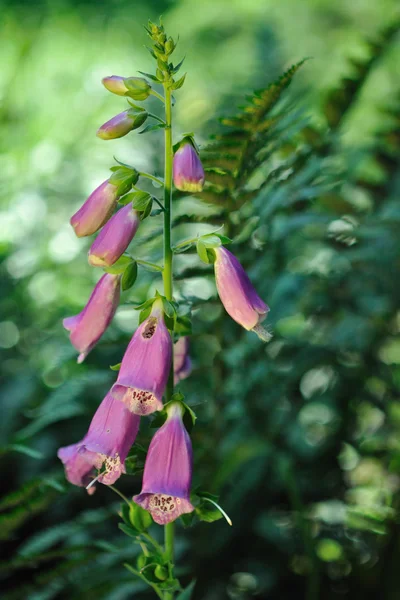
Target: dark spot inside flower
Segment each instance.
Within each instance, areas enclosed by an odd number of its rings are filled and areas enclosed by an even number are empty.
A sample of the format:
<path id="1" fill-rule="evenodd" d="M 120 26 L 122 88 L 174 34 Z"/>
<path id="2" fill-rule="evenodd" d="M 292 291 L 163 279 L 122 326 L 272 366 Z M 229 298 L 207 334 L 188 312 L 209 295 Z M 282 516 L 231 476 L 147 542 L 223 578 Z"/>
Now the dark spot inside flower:
<path id="1" fill-rule="evenodd" d="M 110 431 L 112 430 L 108 429 L 107 428 L 106 433 L 110 433 Z"/>
<path id="2" fill-rule="evenodd" d="M 149 318 L 147 323 L 142 333 L 142 337 L 146 339 L 150 339 L 154 334 L 156 330 L 157 324 L 157 319 L 153 317 L 154 318 Z"/>

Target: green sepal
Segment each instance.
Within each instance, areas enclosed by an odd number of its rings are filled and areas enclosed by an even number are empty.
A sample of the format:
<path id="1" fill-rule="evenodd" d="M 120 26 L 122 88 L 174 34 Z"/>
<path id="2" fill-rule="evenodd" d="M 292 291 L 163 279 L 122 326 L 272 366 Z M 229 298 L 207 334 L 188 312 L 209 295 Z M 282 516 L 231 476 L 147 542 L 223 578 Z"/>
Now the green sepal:
<path id="1" fill-rule="evenodd" d="M 134 307 L 135 310 L 143 310 L 149 307 L 153 307 L 152 306 L 156 299 L 156 297 L 154 297 L 149 299 L 148 299 L 144 302 Z"/>
<path id="2" fill-rule="evenodd" d="M 148 113 L 145 111 L 137 113 L 135 109 L 129 109 L 127 112 L 128 115 L 133 121 L 132 131 L 133 130 L 137 129 L 142 126 L 148 117 Z"/>
<path id="3" fill-rule="evenodd" d="M 168 579 L 168 571 L 165 567 L 161 565 L 157 565 L 155 569 L 154 574 L 156 578 L 162 581 L 164 581 Z"/>
<path id="4" fill-rule="evenodd" d="M 132 260 L 132 262 L 126 266 L 125 270 L 124 270 L 121 282 L 121 286 L 123 291 L 130 289 L 134 284 L 136 280 L 138 271 L 138 267 L 136 261 Z"/>
<path id="5" fill-rule="evenodd" d="M 139 191 L 132 192 L 126 195 L 122 200 L 123 203 L 126 204 L 131 201 L 133 209 L 139 212 L 141 220 L 145 219 L 149 215 L 151 211 L 153 201 L 152 197 L 149 193 L 144 191 L 138 190 Z"/>
<path id="6" fill-rule="evenodd" d="M 128 265 L 132 262 L 132 258 L 129 255 L 123 254 L 113 265 L 109 266 L 103 268 L 104 271 L 111 274 L 122 274 L 125 270 Z"/>
<path id="7" fill-rule="evenodd" d="M 141 311 L 139 315 L 139 325 L 141 324 L 150 316 L 152 307 L 150 306 Z"/>
<path id="8" fill-rule="evenodd" d="M 114 365 L 110 365 L 110 367 L 109 368 L 114 371 L 119 371 L 122 363 L 118 363 Z"/>
<path id="9" fill-rule="evenodd" d="M 140 106 L 133 103 L 128 97 L 128 102 L 132 109 L 136 112 L 144 112 L 145 110 L 146 109 Z"/>
<path id="10" fill-rule="evenodd" d="M 146 532 L 148 528 L 153 524 L 153 520 L 150 513 L 137 504 L 132 502 L 129 507 L 129 513 L 130 523 L 132 524 L 133 528 L 137 530 L 141 533 Z"/>
<path id="11" fill-rule="evenodd" d="M 124 78 L 124 84 L 128 91 L 125 95 L 130 97 L 135 100 L 142 101 L 146 100 L 150 94 L 151 90 L 151 86 L 145 79 L 134 77 Z"/>
<path id="12" fill-rule="evenodd" d="M 119 523 L 118 525 L 119 529 L 123 531 L 126 535 L 135 539 L 140 535 L 140 532 L 133 528 L 133 527 L 126 525 L 123 523 Z"/>
<path id="13" fill-rule="evenodd" d="M 202 496 L 198 495 L 201 493 L 196 493 L 200 499 L 200 503 L 195 509 L 195 513 L 199 520 L 211 523 L 215 521 L 219 520 L 224 517 L 221 512 L 217 507 L 202 499 L 207 497 L 206 493 L 202 493 Z M 219 500 L 217 496 L 214 496 L 211 499 Z"/>
<path id="14" fill-rule="evenodd" d="M 117 192 L 118 196 L 122 196 L 128 192 L 131 188 L 131 187 L 137 183 L 139 176 L 138 172 L 134 169 L 123 166 L 118 167 L 111 167 L 113 172 L 110 178 L 109 177 L 109 182 L 117 187 Z"/>
<path id="15" fill-rule="evenodd" d="M 198 253 L 200 259 L 206 264 L 211 264 L 215 262 L 215 254 L 212 248 L 207 248 L 207 247 L 202 238 L 199 238 L 196 244 L 197 253 Z"/>
<path id="16" fill-rule="evenodd" d="M 191 317 L 188 315 L 178 315 L 176 318 L 175 326 L 174 331 L 181 337 L 187 336 L 192 334 L 192 326 Z"/>

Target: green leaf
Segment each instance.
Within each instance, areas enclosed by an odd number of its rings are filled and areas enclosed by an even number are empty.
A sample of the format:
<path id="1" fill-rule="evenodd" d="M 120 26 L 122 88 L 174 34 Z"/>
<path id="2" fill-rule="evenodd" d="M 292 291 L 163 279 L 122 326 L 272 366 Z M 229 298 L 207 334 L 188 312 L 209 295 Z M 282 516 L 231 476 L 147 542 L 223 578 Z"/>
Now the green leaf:
<path id="1" fill-rule="evenodd" d="M 174 90 L 180 89 L 183 85 L 185 81 L 186 76 L 186 72 L 182 77 L 173 84 L 171 89 Z"/>
<path id="2" fill-rule="evenodd" d="M 179 70 L 183 63 L 186 57 L 185 57 L 174 67 L 172 67 L 171 72 L 172 74 L 176 74 Z"/>
<path id="3" fill-rule="evenodd" d="M 141 533 L 132 527 L 121 523 L 119 523 L 118 526 L 120 530 L 130 537 L 134 538 L 135 540 L 140 534 Z"/>
<path id="4" fill-rule="evenodd" d="M 164 312 L 170 319 L 174 319 L 176 315 L 176 312 L 174 307 L 171 302 L 164 297 L 162 297 L 163 306 Z"/>
<path id="5" fill-rule="evenodd" d="M 145 210 L 150 199 L 151 199 L 151 195 L 146 191 L 138 190 L 139 191 L 132 192 L 126 195 L 124 198 L 125 205 L 126 203 L 131 202 L 134 209 L 140 212 Z"/>
<path id="6" fill-rule="evenodd" d="M 189 600 L 192 598 L 192 594 L 196 583 L 196 580 L 194 580 L 177 596 L 176 600 Z"/>
<path id="7" fill-rule="evenodd" d="M 147 72 L 137 71 L 141 74 L 153 81 L 158 83 L 159 81 L 159 79 L 155 76 L 153 74 L 145 73 Z M 155 55 L 154 56 L 155 58 Z"/>
<path id="8" fill-rule="evenodd" d="M 134 309 L 137 310 L 143 310 L 149 308 L 147 307 L 152 307 L 152 306 L 156 299 L 156 297 L 151 297 L 153 298 L 148 299 L 144 302 L 139 305 L 134 306 Z"/>
<path id="9" fill-rule="evenodd" d="M 139 315 L 139 324 L 140 324 L 145 320 L 147 319 L 151 312 L 152 306 L 148 306 L 141 311 Z"/>
<path id="10" fill-rule="evenodd" d="M 128 265 L 132 262 L 132 258 L 130 256 L 123 254 L 113 265 L 109 266 L 103 268 L 104 271 L 111 274 L 122 274 L 125 270 Z"/>
<path id="11" fill-rule="evenodd" d="M 24 454 L 32 458 L 38 459 L 42 459 L 44 456 L 42 452 L 33 449 L 29 447 L 22 444 L 10 444 L 8 447 L 9 449 L 19 453 Z"/>
<path id="12" fill-rule="evenodd" d="M 109 368 L 114 371 L 119 371 L 122 363 L 118 363 L 114 365 L 111 365 Z"/>
<path id="13" fill-rule="evenodd" d="M 138 269 L 136 261 L 132 261 L 125 269 L 122 276 L 121 285 L 123 291 L 130 289 L 134 284 L 136 280 L 137 276 Z"/>

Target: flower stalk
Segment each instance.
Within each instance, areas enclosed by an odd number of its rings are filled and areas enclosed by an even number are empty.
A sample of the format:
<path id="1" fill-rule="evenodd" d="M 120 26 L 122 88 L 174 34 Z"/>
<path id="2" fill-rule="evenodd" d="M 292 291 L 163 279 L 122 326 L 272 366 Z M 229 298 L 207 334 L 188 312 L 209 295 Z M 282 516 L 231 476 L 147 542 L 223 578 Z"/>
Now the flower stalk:
<path id="1" fill-rule="evenodd" d="M 173 253 L 171 245 L 171 228 L 172 194 L 173 156 L 172 139 L 172 104 L 170 83 L 168 81 L 163 84 L 164 90 L 165 116 L 165 152 L 164 175 L 164 266 L 163 274 L 164 294 L 168 300 L 173 300 Z M 165 525 L 165 557 L 168 562 L 172 564 L 174 560 L 174 521 Z M 174 377 L 173 359 L 165 393 L 166 402 L 170 401 L 173 395 Z M 172 600 L 174 596 L 173 591 L 165 591 L 165 600 Z M 170 332 L 172 337 L 174 332 Z"/>

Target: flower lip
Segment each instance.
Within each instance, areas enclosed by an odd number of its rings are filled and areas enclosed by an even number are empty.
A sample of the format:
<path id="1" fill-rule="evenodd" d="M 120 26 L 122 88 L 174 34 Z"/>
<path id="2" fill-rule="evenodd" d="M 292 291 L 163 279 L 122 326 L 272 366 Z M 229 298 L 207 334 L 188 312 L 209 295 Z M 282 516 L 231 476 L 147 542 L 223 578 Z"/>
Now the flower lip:
<path id="1" fill-rule="evenodd" d="M 194 511 L 194 507 L 189 500 L 165 493 L 158 492 L 156 493 L 142 493 L 133 497 L 133 500 L 143 508 L 151 513 L 152 517 L 157 524 L 164 525 L 175 520 L 181 515 Z"/>

